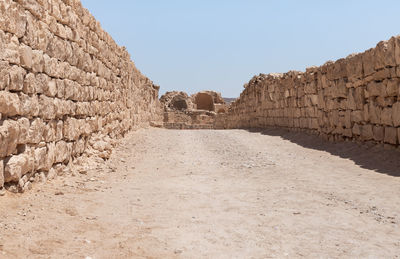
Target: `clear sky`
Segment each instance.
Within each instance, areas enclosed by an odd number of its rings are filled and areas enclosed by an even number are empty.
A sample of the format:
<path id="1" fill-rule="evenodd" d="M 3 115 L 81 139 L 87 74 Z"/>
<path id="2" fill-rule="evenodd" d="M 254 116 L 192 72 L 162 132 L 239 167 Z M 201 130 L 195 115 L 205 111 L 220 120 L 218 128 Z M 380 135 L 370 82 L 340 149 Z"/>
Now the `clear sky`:
<path id="1" fill-rule="evenodd" d="M 394 0 L 225 0 L 82 0 L 83 4 L 120 45 L 126 46 L 137 67 L 155 83 L 161 86 L 160 94 L 173 90 L 185 91 L 191 94 L 201 90 L 215 90 L 221 92 L 224 97 L 237 97 L 243 89 L 243 84 L 250 80 L 253 75 L 261 73 L 286 72 L 290 70 L 303 70 L 307 67 L 322 64 L 329 60 L 335 60 L 356 52 L 361 52 L 374 46 L 380 41 L 400 33 L 400 1 Z"/>

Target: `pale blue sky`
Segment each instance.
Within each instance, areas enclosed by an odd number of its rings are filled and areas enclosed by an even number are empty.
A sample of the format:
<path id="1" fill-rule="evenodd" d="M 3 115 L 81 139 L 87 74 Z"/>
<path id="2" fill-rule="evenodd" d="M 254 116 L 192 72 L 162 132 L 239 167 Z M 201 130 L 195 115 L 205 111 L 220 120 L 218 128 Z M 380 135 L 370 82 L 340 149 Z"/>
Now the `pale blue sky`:
<path id="1" fill-rule="evenodd" d="M 179 90 L 193 93 L 202 90 L 215 90 L 221 92 L 224 97 L 237 97 L 243 89 L 243 85 L 255 74 L 301 70 L 313 65 L 321 65 L 329 60 L 335 60 L 355 52 L 361 52 L 376 45 L 381 40 L 385 40 L 400 33 L 400 1 L 390 0 L 279 0 L 126 0 L 82 0 L 83 4 L 120 45 L 126 46 L 137 67 L 147 76 L 161 87 L 160 93 L 173 90 Z"/>

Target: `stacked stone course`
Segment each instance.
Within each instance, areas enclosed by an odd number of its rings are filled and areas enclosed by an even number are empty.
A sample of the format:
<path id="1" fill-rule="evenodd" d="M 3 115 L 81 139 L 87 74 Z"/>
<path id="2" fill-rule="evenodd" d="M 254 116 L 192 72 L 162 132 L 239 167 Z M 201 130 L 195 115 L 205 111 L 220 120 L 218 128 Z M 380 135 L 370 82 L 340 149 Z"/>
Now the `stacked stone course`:
<path id="1" fill-rule="evenodd" d="M 398 145 L 400 141 L 400 37 L 393 37 L 388 41 L 381 41 L 376 47 L 359 54 L 354 54 L 334 62 L 329 62 L 319 67 L 312 67 L 303 72 L 290 71 L 284 74 L 261 74 L 252 78 L 236 101 L 231 104 L 228 113 L 218 116 L 215 126 L 217 128 L 264 128 L 272 126 L 303 130 L 318 134 L 330 140 L 352 139 L 362 141 L 370 141 L 392 145 Z"/>
<path id="2" fill-rule="evenodd" d="M 153 120 L 161 120 L 161 109 L 158 99 L 158 88 L 136 68 L 124 47 L 119 47 L 94 18 L 81 4 L 79 0 L 1 0 L 0 5 L 0 188 L 4 185 L 17 184 L 20 191 L 26 189 L 33 180 L 62 172 L 65 166 L 88 149 L 93 150 L 106 159 L 109 155 L 110 143 L 134 127 L 141 127 Z"/>

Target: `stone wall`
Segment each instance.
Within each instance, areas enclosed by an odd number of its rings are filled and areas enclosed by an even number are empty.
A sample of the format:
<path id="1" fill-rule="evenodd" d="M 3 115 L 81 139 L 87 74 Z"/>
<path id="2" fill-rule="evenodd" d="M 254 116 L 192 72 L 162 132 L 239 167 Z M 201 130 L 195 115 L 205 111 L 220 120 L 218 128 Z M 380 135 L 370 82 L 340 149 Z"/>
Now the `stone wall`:
<path id="1" fill-rule="evenodd" d="M 109 148 L 114 139 L 122 136 L 132 128 L 147 125 L 152 120 L 161 120 L 161 108 L 158 101 L 158 87 L 138 71 L 124 47 L 119 47 L 94 18 L 81 4 L 79 0 L 1 0 L 0 5 L 0 188 L 4 185 L 17 184 L 20 191 L 27 187 L 32 180 L 61 172 L 65 166 L 89 148 L 97 152 L 105 159 L 109 154 Z"/>
<path id="2" fill-rule="evenodd" d="M 327 63 L 319 67 L 312 67 L 303 72 L 290 72 L 283 74 L 258 75 L 252 78 L 236 101 L 232 103 L 227 114 L 218 116 L 216 123 L 216 128 L 263 128 L 271 126 L 276 126 L 309 131 L 331 140 L 353 139 L 363 141 L 371 141 L 393 145 L 399 145 L 400 130 L 400 37 L 392 37 L 389 41 L 379 42 L 376 47 L 368 50 L 363 53 L 351 55 L 346 58 Z"/>

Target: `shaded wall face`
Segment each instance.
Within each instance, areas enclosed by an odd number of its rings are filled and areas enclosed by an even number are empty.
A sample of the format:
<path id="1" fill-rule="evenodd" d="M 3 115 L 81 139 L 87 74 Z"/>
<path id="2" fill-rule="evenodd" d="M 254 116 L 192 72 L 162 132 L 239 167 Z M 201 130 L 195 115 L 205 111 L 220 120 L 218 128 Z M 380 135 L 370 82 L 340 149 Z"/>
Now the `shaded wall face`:
<path id="1" fill-rule="evenodd" d="M 157 114 L 161 115 L 161 109 L 158 102 L 158 88 L 154 86 L 150 80 L 138 71 L 124 48 L 118 46 L 99 24 L 81 4 L 78 0 L 25 1 L 0 0 L 0 187 L 6 182 L 20 182 L 21 186 L 28 178 L 23 175 L 53 172 L 82 154 L 90 144 L 93 136 L 103 136 L 99 139 L 110 139 L 119 137 L 132 128 L 147 124 Z"/>
<path id="2" fill-rule="evenodd" d="M 197 106 L 197 109 L 202 110 L 214 111 L 214 105 L 213 98 L 211 95 L 204 93 L 198 93 L 195 98 L 195 102 Z"/>
<path id="3" fill-rule="evenodd" d="M 400 141 L 400 37 L 394 37 L 386 42 L 380 42 L 375 48 L 359 54 L 314 68 L 307 69 L 306 73 L 292 72 L 280 75 L 265 75 L 254 77 L 249 83 L 238 99 L 231 105 L 228 113 L 217 118 L 217 125 L 221 128 L 265 127 L 274 126 L 308 130 L 332 140 L 338 139 L 352 139 L 398 145 Z"/>
<path id="4" fill-rule="evenodd" d="M 172 99 L 171 104 L 170 104 L 172 109 L 180 110 L 184 110 L 188 109 L 188 105 L 186 100 L 185 99 L 185 98 L 178 96 L 177 96 Z"/>

